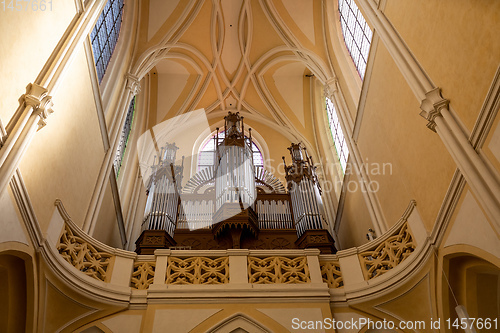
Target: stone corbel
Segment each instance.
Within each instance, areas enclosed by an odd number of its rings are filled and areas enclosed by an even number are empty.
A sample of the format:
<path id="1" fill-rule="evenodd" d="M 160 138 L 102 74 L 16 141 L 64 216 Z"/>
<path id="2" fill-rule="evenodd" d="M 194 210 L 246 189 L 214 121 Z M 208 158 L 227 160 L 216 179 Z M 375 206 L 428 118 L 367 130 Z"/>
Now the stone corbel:
<path id="1" fill-rule="evenodd" d="M 140 79 L 136 76 L 130 73 L 126 75 L 127 83 L 126 88 L 130 91 L 131 91 L 134 96 L 138 94 L 140 91 Z"/>
<path id="2" fill-rule="evenodd" d="M 450 101 L 442 97 L 440 88 L 435 88 L 426 93 L 426 97 L 421 103 L 420 109 L 423 111 L 419 114 L 424 118 L 428 120 L 427 127 L 436 133 L 436 129 L 435 117 L 442 116 L 440 110 L 447 109 Z"/>
<path id="3" fill-rule="evenodd" d="M 332 79 L 327 80 L 324 86 L 324 93 L 325 97 L 327 97 L 331 100 L 333 100 L 333 95 L 338 89 L 338 78 L 336 77 L 330 78 Z"/>
<path id="4" fill-rule="evenodd" d="M 48 90 L 38 84 L 30 83 L 27 87 L 27 92 L 21 97 L 20 101 L 25 103 L 26 106 L 31 106 L 33 109 L 33 114 L 39 115 L 38 127 L 38 131 L 47 124 L 47 119 L 50 114 L 53 113 L 52 106 L 53 106 L 52 97 L 48 95 Z"/>

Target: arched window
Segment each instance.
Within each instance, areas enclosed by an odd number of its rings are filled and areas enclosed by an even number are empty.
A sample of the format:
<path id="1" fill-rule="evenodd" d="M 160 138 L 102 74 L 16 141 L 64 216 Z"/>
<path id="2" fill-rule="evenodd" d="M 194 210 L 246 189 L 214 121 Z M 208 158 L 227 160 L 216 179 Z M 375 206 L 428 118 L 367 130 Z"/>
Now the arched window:
<path id="1" fill-rule="evenodd" d="M 198 155 L 198 167 L 197 171 L 201 171 L 203 169 L 214 165 L 215 147 L 215 143 L 214 138 L 216 135 L 214 134 L 203 144 Z M 264 163 L 262 154 L 260 150 L 256 144 L 252 140 L 252 146 L 254 166 L 258 166 L 263 167 Z M 223 130 L 222 132 L 219 132 L 219 138 L 224 138 L 225 134 Z"/>
<path id="2" fill-rule="evenodd" d="M 372 32 L 366 21 L 357 6 L 354 0 L 339 0 L 339 10 L 341 27 L 344 41 L 356 68 L 362 80 L 364 78 L 370 46 L 372 38 Z"/>
<path id="3" fill-rule="evenodd" d="M 333 104 L 331 100 L 327 96 L 326 101 L 326 109 L 328 117 L 330 130 L 334 143 L 337 154 L 339 159 L 343 174 L 345 174 L 347 162 L 349 154 L 349 150 L 347 146 L 346 142 L 338 117 L 337 113 Z"/>
<path id="4" fill-rule="evenodd" d="M 120 136 L 120 139 L 113 163 L 115 171 L 116 178 L 118 178 L 121 167 L 130 135 L 131 130 L 135 112 L 135 96 L 130 103 L 126 118 L 125 123 Z"/>
<path id="5" fill-rule="evenodd" d="M 95 64 L 99 82 L 101 83 L 112 55 L 118 39 L 121 25 L 123 8 L 123 0 L 108 0 L 91 33 L 91 40 Z"/>

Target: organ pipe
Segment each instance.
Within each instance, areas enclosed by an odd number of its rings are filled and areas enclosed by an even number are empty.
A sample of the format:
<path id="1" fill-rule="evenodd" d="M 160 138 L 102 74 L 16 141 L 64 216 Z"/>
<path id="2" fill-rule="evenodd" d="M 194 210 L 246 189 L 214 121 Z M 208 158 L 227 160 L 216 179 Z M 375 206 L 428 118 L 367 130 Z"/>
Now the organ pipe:
<path id="1" fill-rule="evenodd" d="M 321 189 L 312 160 L 304 146 L 300 143 L 296 144 L 292 143 L 288 149 L 292 158 L 292 164 L 287 166 L 283 156 L 283 160 L 285 167 L 287 186 L 290 194 L 294 216 L 294 224 L 299 238 L 306 230 L 323 229 L 324 220 L 324 215 L 321 197 Z"/>
<path id="2" fill-rule="evenodd" d="M 217 136 L 215 170 L 216 183 L 215 187 L 216 195 L 216 211 L 220 209 L 225 203 L 239 203 L 242 210 L 250 207 L 255 208 L 254 204 L 256 197 L 256 190 L 253 160 L 252 144 L 250 140 L 244 136 L 244 128 L 243 119 L 238 112 L 235 113 L 229 112 L 225 119 L 225 134 L 222 139 Z"/>
<path id="3" fill-rule="evenodd" d="M 180 195 L 179 194 L 183 170 L 184 158 L 183 156 L 181 165 L 174 165 L 178 148 L 175 144 L 166 143 L 165 147 L 161 147 L 159 154 L 154 157 L 154 161 L 152 167 L 152 173 L 147 183 L 147 198 L 144 217 L 142 226 L 142 230 L 164 230 L 173 238 L 178 216 Z"/>

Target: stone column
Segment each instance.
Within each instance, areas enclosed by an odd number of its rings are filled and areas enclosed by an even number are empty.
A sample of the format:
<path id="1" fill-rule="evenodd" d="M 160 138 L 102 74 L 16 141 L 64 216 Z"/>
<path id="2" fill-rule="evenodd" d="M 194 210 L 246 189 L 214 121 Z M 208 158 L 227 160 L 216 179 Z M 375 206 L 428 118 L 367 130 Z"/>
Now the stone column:
<path id="1" fill-rule="evenodd" d="M 421 102 L 422 116 L 429 121 L 426 126 L 438 134 L 466 180 L 474 194 L 490 219 L 494 222 L 495 226 L 500 230 L 500 188 L 498 172 L 489 168 L 477 153 L 464 132 L 450 110 L 449 101 L 441 96 L 440 89 L 434 85 L 388 19 L 373 0 L 357 0 L 359 5 L 365 13 L 367 21 L 373 26 L 397 65 L 417 99 Z"/>
<path id="2" fill-rule="evenodd" d="M 20 116 L 16 124 L 12 129 L 0 150 L 0 192 L 4 189 L 10 181 L 13 174 L 17 168 L 27 148 L 33 139 L 36 131 L 46 125 L 46 121 L 49 114 L 53 112 L 51 108 L 53 104 L 51 96 L 48 95 L 48 91 L 44 88 L 36 84 L 28 84 L 27 91 L 20 99 L 21 105 L 17 112 Z"/>

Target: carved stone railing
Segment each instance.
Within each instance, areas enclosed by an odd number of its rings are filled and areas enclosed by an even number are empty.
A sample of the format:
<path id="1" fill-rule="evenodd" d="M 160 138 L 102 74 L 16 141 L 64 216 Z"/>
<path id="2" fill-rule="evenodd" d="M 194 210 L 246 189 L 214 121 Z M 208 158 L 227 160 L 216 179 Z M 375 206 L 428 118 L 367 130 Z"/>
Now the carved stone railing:
<path id="1" fill-rule="evenodd" d="M 96 292 L 101 296 L 108 293 L 109 296 L 118 299 L 123 299 L 127 297 L 124 290 L 130 287 L 131 276 L 132 272 L 139 269 L 134 267 L 134 261 L 138 255 L 135 253 L 111 247 L 98 241 L 94 238 L 90 236 L 74 223 L 69 215 L 66 211 L 61 201 L 58 198 L 54 203 L 59 214 L 58 218 L 53 218 L 46 234 L 46 244 L 52 248 L 50 257 L 56 259 L 63 266 L 68 266 L 63 263 L 67 262 L 72 268 L 68 270 L 68 275 L 77 280 L 75 283 L 80 284 L 85 280 L 83 276 L 91 277 L 87 280 L 88 287 Z M 102 289 L 102 282 L 109 283 L 109 289 Z M 96 280 L 95 284 L 88 280 Z M 79 272 L 74 272 L 74 267 Z M 138 274 L 134 278 L 139 279 Z M 138 286 L 142 283 L 136 282 Z M 96 285 L 98 289 L 93 289 Z M 80 272 L 84 274 L 79 276 Z"/>
<path id="2" fill-rule="evenodd" d="M 304 256 L 293 258 L 278 256 L 264 258 L 248 257 L 248 270 L 249 282 L 255 284 L 266 284 L 283 283 L 287 284 L 306 283 L 311 283 L 306 257 Z"/>
<path id="3" fill-rule="evenodd" d="M 335 289 L 336 288 L 340 288 L 344 286 L 344 284 L 340 266 L 339 261 L 335 260 L 336 261 L 320 261 L 321 274 L 324 282 L 328 284 L 329 288 Z"/>
<path id="4" fill-rule="evenodd" d="M 389 237 L 376 247 L 375 249 L 359 253 L 359 257 L 365 280 L 368 280 L 379 276 L 394 268 L 398 265 L 414 252 L 416 244 L 406 221 L 402 226 L 401 226 L 396 234 Z"/>
<path id="5" fill-rule="evenodd" d="M 181 258 L 173 257 L 169 257 L 167 263 L 166 279 L 165 284 L 224 284 L 229 282 L 229 258 L 225 256 L 220 258 L 197 257 Z"/>
<path id="6" fill-rule="evenodd" d="M 133 271 L 131 279 L 131 283 L 130 286 L 135 289 L 148 289 L 151 284 L 152 284 L 154 280 L 156 262 L 135 262 L 133 267 Z"/>
<path id="7" fill-rule="evenodd" d="M 319 292 L 329 292 L 332 301 L 341 301 L 351 297 L 356 298 L 386 289 L 388 283 L 401 280 L 429 253 L 428 236 L 412 201 L 400 220 L 387 233 L 360 247 L 340 251 L 336 254 L 320 255 L 319 249 L 291 250 L 255 250 L 239 249 L 217 250 L 185 250 L 163 249 L 156 250 L 154 255 L 137 255 L 131 252 L 113 248 L 99 242 L 85 233 L 73 223 L 60 202 L 55 202 L 62 219 L 52 219 L 57 225 L 50 225 L 47 236 L 55 258 L 80 283 L 84 282 L 96 292 L 108 291 L 117 298 L 134 297 L 134 302 L 146 302 L 147 298 L 180 297 L 205 285 L 208 295 L 232 286 L 227 290 L 251 291 L 260 290 L 278 294 L 285 290 L 290 293 Z M 231 297 L 240 297 L 234 292 Z"/>
<path id="8" fill-rule="evenodd" d="M 113 257 L 111 254 L 99 250 L 91 244 L 87 242 L 81 237 L 77 236 L 69 226 L 65 225 L 57 247 L 57 249 L 63 258 L 77 269 L 89 276 L 98 280 L 109 282 L 109 276 L 107 272 L 110 261 Z"/>

